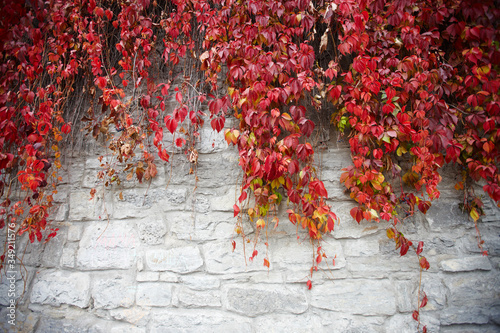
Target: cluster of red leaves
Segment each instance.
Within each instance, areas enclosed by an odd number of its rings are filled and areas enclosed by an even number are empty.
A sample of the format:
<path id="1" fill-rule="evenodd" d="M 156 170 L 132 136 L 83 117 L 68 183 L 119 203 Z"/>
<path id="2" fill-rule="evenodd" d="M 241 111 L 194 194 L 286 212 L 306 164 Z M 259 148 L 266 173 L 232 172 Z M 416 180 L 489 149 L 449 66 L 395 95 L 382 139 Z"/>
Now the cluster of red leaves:
<path id="1" fill-rule="evenodd" d="M 247 214 L 259 230 L 266 229 L 279 204 L 287 197 L 291 207 L 288 211 L 290 221 L 306 230 L 315 243 L 332 230 L 337 218 L 327 203 L 327 191 L 315 172 L 313 136 L 315 124 L 309 119 L 311 112 L 332 112 L 332 121 L 349 139 L 353 163 L 340 178 L 358 205 L 350 213 L 355 220 L 393 221 L 389 235 L 403 256 L 413 244 L 396 229 L 403 209 L 410 215 L 417 209 L 425 214 L 439 194 L 440 170 L 446 162 L 461 166 L 463 179 L 456 187 L 464 190 L 464 207 L 476 223 L 482 213 L 482 202 L 472 191 L 471 182 L 484 180 L 483 188 L 495 202 L 500 201 L 499 147 L 500 123 L 499 86 L 499 13 L 494 1 L 424 0 L 339 0 L 239 1 L 227 0 L 123 1 L 39 1 L 23 2 L 3 0 L 0 16 L 0 159 L 2 206 L 0 227 L 13 222 L 19 233 L 28 232 L 31 240 L 42 238 L 56 188 L 60 154 L 58 144 L 72 129 L 63 117 L 77 80 L 83 78 L 91 105 L 81 122 L 93 137 L 104 137 L 118 164 L 103 163 L 104 170 L 97 175 L 107 184 L 120 181 L 117 164 L 128 174 L 127 179 L 147 180 L 157 175 L 155 157 L 169 163 L 169 150 L 182 149 L 192 164 L 197 163 L 196 140 L 206 117 L 198 108 L 203 104 L 209 111 L 212 129 L 222 132 L 229 109 L 239 122 L 237 128 L 224 130 L 227 143 L 237 146 L 244 175 L 241 194 L 235 206 L 235 216 Z M 204 82 L 190 83 L 186 68 L 184 82 L 171 92 L 172 80 L 161 81 L 158 72 L 160 66 L 171 73 L 189 62 L 195 70 L 204 74 Z M 10 183 L 17 178 L 25 197 L 11 201 Z M 422 269 L 429 268 L 419 246 L 416 250 Z M 399 179 L 402 191 L 397 195 L 389 179 Z M 165 129 L 173 136 L 171 147 L 164 141 Z M 167 100 L 173 92 L 176 101 Z M 236 231 L 244 235 L 240 224 Z M 221 75 L 226 79 L 221 88 Z"/>

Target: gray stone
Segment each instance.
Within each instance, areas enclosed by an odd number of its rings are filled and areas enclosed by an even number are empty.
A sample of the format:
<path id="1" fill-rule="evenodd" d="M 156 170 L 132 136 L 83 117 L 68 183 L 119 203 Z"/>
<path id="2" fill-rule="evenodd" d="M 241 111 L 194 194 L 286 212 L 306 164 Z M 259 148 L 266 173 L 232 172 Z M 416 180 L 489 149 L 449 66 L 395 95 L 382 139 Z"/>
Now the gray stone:
<path id="1" fill-rule="evenodd" d="M 474 257 L 469 257 L 444 260 L 440 262 L 440 267 L 443 271 L 448 272 L 461 272 L 465 271 L 486 270 L 491 270 L 492 268 L 491 264 L 487 256 L 476 256 Z"/>
<path id="2" fill-rule="evenodd" d="M 70 221 L 87 221 L 92 220 L 105 219 L 107 214 L 111 215 L 113 211 L 112 201 L 110 201 L 108 197 L 110 195 L 103 196 L 103 193 L 99 192 L 96 193 L 94 199 L 91 199 L 90 190 L 86 190 L 84 191 L 80 190 L 72 192 L 69 197 L 69 202 L 70 206 L 69 217 Z"/>
<path id="3" fill-rule="evenodd" d="M 197 290 L 193 290 L 189 288 L 182 287 L 180 288 L 176 288 L 176 292 L 173 298 L 173 305 L 180 307 L 185 307 L 189 308 L 194 307 L 221 307 L 221 298 L 220 291 L 214 290 L 207 290 L 203 291 Z"/>
<path id="4" fill-rule="evenodd" d="M 93 283 L 92 292 L 92 296 L 94 300 L 94 307 L 98 309 L 113 309 L 119 307 L 129 307 L 133 305 L 135 300 L 136 285 L 130 276 L 116 275 L 110 277 L 108 273 L 106 277 L 96 278 Z"/>
<path id="5" fill-rule="evenodd" d="M 179 282 L 179 278 L 177 274 L 172 272 L 159 272 L 159 281 L 176 283 Z"/>
<path id="6" fill-rule="evenodd" d="M 160 218 L 155 218 L 151 219 L 146 219 L 138 222 L 139 235 L 141 240 L 145 243 L 150 245 L 161 244 L 164 242 L 163 236 L 167 233 L 167 228 L 164 221 Z"/>
<path id="7" fill-rule="evenodd" d="M 114 197 L 114 213 L 113 217 L 117 219 L 134 218 L 150 218 L 153 211 L 156 215 L 163 211 L 163 212 L 175 210 L 183 210 L 184 208 L 187 196 L 187 192 L 186 188 L 170 188 L 164 189 L 162 188 L 156 189 L 135 188 L 121 191 L 122 200 L 120 197 L 120 193 L 116 193 Z"/>
<path id="8" fill-rule="evenodd" d="M 396 311 L 396 299 L 394 289 L 392 283 L 388 280 L 336 280 L 331 283 L 315 286 L 311 290 L 311 305 L 318 308 L 341 312 L 349 308 L 349 313 L 364 315 L 393 315 Z"/>
<path id="9" fill-rule="evenodd" d="M 219 152 L 228 149 L 228 145 L 226 141 L 225 142 L 224 129 L 220 132 L 215 131 L 207 126 L 204 126 L 200 131 L 200 145 L 197 152 L 204 154 L 208 153 Z"/>
<path id="10" fill-rule="evenodd" d="M 77 256 L 77 266 L 82 269 L 86 270 L 97 269 L 126 269 L 131 267 L 136 258 L 136 250 L 139 243 L 135 229 L 132 224 L 125 222 L 95 222 L 86 227 L 80 245 Z"/>
<path id="11" fill-rule="evenodd" d="M 158 281 L 160 273 L 158 272 L 138 272 L 136 278 L 136 280 L 140 282 L 151 281 Z"/>
<path id="12" fill-rule="evenodd" d="M 73 224 L 68 227 L 67 240 L 71 242 L 81 240 L 81 239 L 83 232 L 83 226 L 80 224 Z"/>
<path id="13" fill-rule="evenodd" d="M 299 315 L 281 314 L 276 314 L 272 314 L 259 316 L 257 320 L 254 323 L 256 332 L 266 332 L 270 333 L 287 332 L 308 332 L 313 333 L 322 332 L 326 332 L 322 324 L 321 318 L 316 315 L 303 314 Z"/>
<path id="14" fill-rule="evenodd" d="M 146 333 L 146 328 L 127 325 L 118 325 L 120 326 L 116 326 L 111 329 L 110 333 Z"/>
<path id="15" fill-rule="evenodd" d="M 369 240 L 364 238 L 362 239 L 350 240 L 346 240 L 343 247 L 345 256 L 357 256 L 355 257 L 364 256 L 369 256 L 376 255 L 380 252 L 378 239 Z"/>
<path id="16" fill-rule="evenodd" d="M 37 275 L 32 289 L 30 298 L 32 303 L 48 304 L 50 305 L 57 306 L 64 304 L 73 305 L 82 308 L 84 308 L 88 306 L 90 299 L 90 278 L 88 274 L 78 272 L 56 271 L 43 271 Z"/>
<path id="17" fill-rule="evenodd" d="M 426 216 L 427 221 L 430 227 L 431 231 L 444 231 L 453 230 L 454 228 L 466 226 L 473 226 L 469 220 L 468 215 L 462 212 L 458 206 L 458 202 L 452 201 L 438 200 L 440 201 L 433 202 L 432 207 L 427 211 Z"/>
<path id="18" fill-rule="evenodd" d="M 444 282 L 450 293 L 448 304 L 452 306 L 463 307 L 475 307 L 476 309 L 487 308 L 500 303 L 500 276 L 496 274 L 467 273 L 450 276 L 445 278 Z"/>
<path id="19" fill-rule="evenodd" d="M 149 268 L 154 271 L 171 271 L 184 274 L 198 270 L 203 264 L 203 260 L 199 248 L 196 246 L 188 246 L 184 247 L 179 247 L 166 250 L 165 249 L 149 250 L 146 253 L 146 261 Z"/>
<path id="20" fill-rule="evenodd" d="M 471 306 L 467 304 L 463 304 L 460 306 L 451 306 L 447 307 L 441 311 L 440 316 L 441 325 L 466 324 L 487 324 L 489 321 L 489 314 L 487 309 L 475 306 Z"/>
<path id="21" fill-rule="evenodd" d="M 198 308 L 193 310 L 173 310 L 163 311 L 159 314 L 155 314 L 150 325 L 150 333 L 178 332 L 191 333 L 206 332 L 237 332 L 248 333 L 253 332 L 250 319 L 236 316 L 224 312 L 205 310 L 201 312 Z"/>
<path id="22" fill-rule="evenodd" d="M 176 235 L 178 239 L 185 240 L 197 240 L 204 241 L 208 240 L 227 239 L 232 238 L 234 233 L 235 223 L 236 221 L 232 213 L 222 212 L 213 212 L 207 215 L 194 213 L 179 212 L 172 213 L 167 214 L 166 218 L 171 226 L 171 232 Z"/>
<path id="23" fill-rule="evenodd" d="M 220 287 L 220 280 L 216 277 L 208 275 L 203 275 L 186 275 L 181 277 L 181 284 L 187 286 L 191 289 L 196 290 L 203 290 L 216 289 Z"/>
<path id="24" fill-rule="evenodd" d="M 236 202 L 237 202 L 237 198 L 239 197 L 239 193 L 237 193 L 235 187 L 231 187 L 222 195 L 218 195 L 212 198 L 211 199 L 211 209 L 214 211 L 221 211 L 232 212 L 234 211 L 233 207 Z"/>
<path id="25" fill-rule="evenodd" d="M 285 312 L 299 314 L 305 312 L 308 308 L 308 304 L 304 288 L 296 286 L 278 285 L 248 286 L 233 285 L 235 286 L 227 286 L 226 292 L 227 308 L 232 311 L 251 317 L 274 312 Z"/>
<path id="26" fill-rule="evenodd" d="M 393 281 L 395 291 L 397 306 L 399 312 L 412 312 L 416 309 L 417 295 L 418 282 L 414 281 L 408 281 L 403 280 L 403 281 Z"/>
<path id="27" fill-rule="evenodd" d="M 232 243 L 228 240 L 226 241 L 207 242 L 203 247 L 206 269 L 208 273 L 219 274 L 238 273 L 254 271 L 260 271 L 267 270 L 267 267 L 263 266 L 263 255 L 265 252 L 265 245 L 259 243 L 256 248 L 259 254 L 253 261 L 245 260 L 242 244 L 237 242 L 236 250 L 232 253 Z M 253 244 L 251 244 L 246 246 L 246 254 L 248 258 L 253 253 Z"/>
<path id="28" fill-rule="evenodd" d="M 147 325 L 149 321 L 150 315 L 150 309 L 137 306 L 138 307 L 112 309 L 108 311 L 110 316 L 117 321 L 127 322 L 135 326 L 143 327 Z"/>
<path id="29" fill-rule="evenodd" d="M 45 268 L 49 268 L 53 267 L 58 266 L 63 252 L 63 248 L 65 236 L 65 232 L 60 230 L 58 235 L 45 244 L 43 251 L 41 263 Z"/>
<path id="30" fill-rule="evenodd" d="M 66 245 L 63 249 L 60 261 L 60 264 L 62 267 L 73 268 L 75 267 L 77 250 L 78 250 L 78 245 L 75 243 L 69 243 L 71 244 L 66 244 Z"/>
<path id="31" fill-rule="evenodd" d="M 147 282 L 145 283 L 140 283 L 137 285 L 136 304 L 142 306 L 166 306 L 170 305 L 172 297 L 172 285 L 168 283 L 160 282 Z"/>

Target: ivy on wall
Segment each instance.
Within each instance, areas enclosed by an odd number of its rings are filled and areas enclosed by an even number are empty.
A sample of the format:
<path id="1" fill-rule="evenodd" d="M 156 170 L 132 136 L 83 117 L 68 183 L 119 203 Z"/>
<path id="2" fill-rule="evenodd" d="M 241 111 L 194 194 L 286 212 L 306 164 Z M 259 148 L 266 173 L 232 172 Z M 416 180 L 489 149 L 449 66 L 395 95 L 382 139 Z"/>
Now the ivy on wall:
<path id="1" fill-rule="evenodd" d="M 500 49 L 499 38 L 500 7 L 497 1 L 447 0 L 344 0 L 236 1 L 232 0 L 112 1 L 1 1 L 0 21 L 0 161 L 2 202 L 0 228 L 7 226 L 21 235 L 27 233 L 31 241 L 47 241 L 57 234 L 47 223 L 59 181 L 63 148 L 79 126 L 94 139 L 104 139 L 116 163 L 102 163 L 103 169 L 98 176 L 106 186 L 126 180 L 148 181 L 156 175 L 158 163 L 169 163 L 172 151 L 183 151 L 196 174 L 198 131 L 207 120 L 218 133 L 224 130 L 226 117 L 235 116 L 237 126 L 224 132 L 227 143 L 238 148 L 243 177 L 240 196 L 235 204 L 236 232 L 246 238 L 241 219 L 248 216 L 259 232 L 279 223 L 275 212 L 282 201 L 289 202 L 288 220 L 306 230 L 317 251 L 317 265 L 326 257 L 320 242 L 323 236 L 333 231 L 337 216 L 326 202 L 328 195 L 314 163 L 318 131 L 312 119 L 317 113 L 327 117 L 349 143 L 353 161 L 340 178 L 351 198 L 360 204 L 350 211 L 355 221 L 391 221 L 387 233 L 403 256 L 413 247 L 419 258 L 421 270 L 430 268 L 422 252 L 424 243 L 413 244 L 398 229 L 405 218 L 419 211 L 425 214 L 439 194 L 440 172 L 445 164 L 457 164 L 461 173 L 455 188 L 463 193 L 462 207 L 476 224 L 483 214 L 481 196 L 473 191 L 475 182 L 496 202 L 500 202 L 499 148 L 500 125 L 499 78 Z M 91 102 L 82 111 L 81 98 Z M 12 191 L 19 186 L 21 195 Z M 477 245 L 482 248 L 479 232 Z"/>

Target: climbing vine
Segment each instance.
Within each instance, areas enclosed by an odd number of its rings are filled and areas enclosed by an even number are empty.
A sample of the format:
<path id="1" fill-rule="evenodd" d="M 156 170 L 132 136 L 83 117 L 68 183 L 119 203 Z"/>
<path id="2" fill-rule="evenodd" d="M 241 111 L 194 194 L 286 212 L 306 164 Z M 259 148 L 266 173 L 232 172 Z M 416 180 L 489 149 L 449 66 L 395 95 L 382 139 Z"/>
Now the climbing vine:
<path id="1" fill-rule="evenodd" d="M 445 164 L 456 164 L 461 176 L 455 188 L 463 193 L 462 206 L 476 225 L 483 213 L 481 195 L 474 192 L 477 183 L 497 204 L 500 200 L 499 147 L 500 126 L 499 77 L 500 48 L 499 37 L 500 8 L 497 1 L 447 0 L 340 0 L 240 1 L 232 0 L 112 1 L 78 0 L 24 1 L 1 0 L 0 21 L 0 155 L 1 229 L 7 225 L 20 235 L 28 233 L 30 241 L 47 241 L 58 233 L 47 222 L 53 208 L 64 150 L 82 132 L 106 143 L 114 158 L 101 160 L 103 170 L 97 175 L 105 186 L 125 180 L 147 181 L 156 176 L 158 163 L 169 163 L 173 152 L 183 153 L 191 164 L 191 172 L 196 174 L 198 133 L 206 120 L 216 132 L 224 131 L 227 143 L 237 147 L 243 176 L 240 195 L 235 204 L 236 232 L 246 238 L 241 219 L 250 218 L 258 233 L 277 221 L 276 210 L 282 201 L 289 202 L 288 219 L 306 232 L 317 250 L 317 264 L 327 255 L 321 251 L 321 238 L 333 231 L 337 216 L 326 202 L 328 195 L 314 161 L 319 132 L 312 120 L 317 114 L 326 115 L 350 146 L 353 164 L 345 169 L 340 179 L 350 197 L 359 204 L 350 213 L 355 221 L 390 221 L 387 233 L 403 256 L 413 247 L 423 271 L 429 268 L 421 242 L 416 246 L 398 229 L 407 217 L 418 211 L 425 214 L 439 194 L 440 171 Z M 235 128 L 225 128 L 227 117 L 235 118 Z M 478 232 L 478 247 L 483 244 Z M 266 256 L 263 265 L 270 266 Z"/>

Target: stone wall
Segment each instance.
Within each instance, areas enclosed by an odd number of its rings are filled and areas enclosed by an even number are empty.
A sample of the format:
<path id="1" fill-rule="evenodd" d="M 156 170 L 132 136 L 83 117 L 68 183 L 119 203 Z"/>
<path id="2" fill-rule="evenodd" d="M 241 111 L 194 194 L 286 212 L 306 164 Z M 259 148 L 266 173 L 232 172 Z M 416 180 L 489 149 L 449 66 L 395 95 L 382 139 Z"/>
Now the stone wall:
<path id="1" fill-rule="evenodd" d="M 60 205 L 52 225 L 60 229 L 58 237 L 44 245 L 28 246 L 23 258 L 24 282 L 17 273 L 16 291 L 18 300 L 15 327 L 8 324 L 9 282 L 4 275 L 0 286 L 1 324 L 4 330 L 15 332 L 139 332 L 416 332 L 416 324 L 411 315 L 416 308 L 419 279 L 418 261 L 415 255 L 400 257 L 393 243 L 385 235 L 386 223 L 355 223 L 348 213 L 354 204 L 344 193 L 339 181 L 341 169 L 349 164 L 350 157 L 348 148 L 334 141 L 315 157 L 331 198 L 330 202 L 341 221 L 332 236 L 325 239 L 324 245 L 330 265 L 314 273 L 312 290 L 308 290 L 306 283 L 313 258 L 313 250 L 303 232 L 287 221 L 284 206 L 280 212 L 280 225 L 275 229 L 269 228 L 267 249 L 263 238 L 256 248 L 259 253 L 253 262 L 248 259 L 254 248 L 252 242 L 244 245 L 238 237 L 234 253 L 230 241 L 235 238 L 233 211 L 240 172 L 235 149 L 227 147 L 222 137 L 205 128 L 201 134 L 200 154 L 196 175 L 189 173 L 190 165 L 181 154 L 173 157 L 175 167 L 158 168 L 158 177 L 149 184 L 126 183 L 98 192 L 94 200 L 89 200 L 99 166 L 96 155 L 87 151 L 85 157 L 74 157 L 66 166 L 64 178 L 68 181 L 60 186 L 56 199 Z M 453 179 L 443 180 L 441 188 L 442 194 L 425 217 L 420 215 L 405 222 L 402 230 L 409 239 L 425 241 L 424 252 L 432 267 L 422 275 L 422 288 L 430 300 L 421 313 L 422 323 L 427 325 L 429 332 L 500 332 L 500 212 L 487 198 L 487 215 L 479 225 L 489 256 L 483 257 L 478 249 L 474 224 L 458 209 L 459 195 L 453 188 Z M 266 252 L 270 259 L 270 269 L 262 265 Z M 17 249 L 23 249 L 27 239 L 18 239 Z M 252 228 L 248 223 L 245 227 L 252 239 Z"/>

